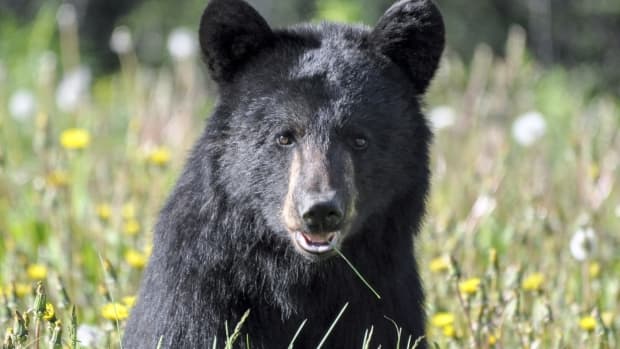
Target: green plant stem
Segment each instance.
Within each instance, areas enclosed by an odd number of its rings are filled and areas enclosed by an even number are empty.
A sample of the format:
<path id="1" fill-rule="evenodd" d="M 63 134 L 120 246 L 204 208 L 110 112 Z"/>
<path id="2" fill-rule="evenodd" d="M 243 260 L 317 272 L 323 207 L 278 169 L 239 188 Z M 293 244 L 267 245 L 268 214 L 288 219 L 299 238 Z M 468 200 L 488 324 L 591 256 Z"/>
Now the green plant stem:
<path id="1" fill-rule="evenodd" d="M 34 347 L 35 349 L 39 349 L 40 347 L 40 321 L 41 323 L 39 316 L 36 316 L 35 319 L 35 340 Z"/>
<path id="2" fill-rule="evenodd" d="M 334 249 L 353 271 L 356 275 L 367 287 L 371 292 L 373 292 L 377 299 L 381 299 L 381 297 L 377 291 L 369 284 L 361 274 L 353 265 L 344 255 L 340 250 L 334 247 Z"/>

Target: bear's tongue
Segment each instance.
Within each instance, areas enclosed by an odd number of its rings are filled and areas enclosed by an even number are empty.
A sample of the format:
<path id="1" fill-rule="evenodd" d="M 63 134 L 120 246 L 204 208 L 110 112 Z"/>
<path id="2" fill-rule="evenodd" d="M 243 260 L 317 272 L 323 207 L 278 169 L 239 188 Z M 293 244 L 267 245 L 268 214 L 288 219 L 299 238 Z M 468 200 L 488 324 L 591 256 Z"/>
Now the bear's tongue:
<path id="1" fill-rule="evenodd" d="M 314 244 L 319 245 L 329 244 L 333 239 L 335 235 L 335 233 L 331 233 L 326 235 L 317 235 L 306 233 L 301 233 L 306 241 L 310 244 Z"/>
<path id="2" fill-rule="evenodd" d="M 334 240 L 336 233 L 331 233 L 324 235 L 313 234 L 302 232 L 298 232 L 296 237 L 298 241 L 302 248 L 310 252 L 317 253 L 323 253 L 332 250 L 331 242 Z"/>

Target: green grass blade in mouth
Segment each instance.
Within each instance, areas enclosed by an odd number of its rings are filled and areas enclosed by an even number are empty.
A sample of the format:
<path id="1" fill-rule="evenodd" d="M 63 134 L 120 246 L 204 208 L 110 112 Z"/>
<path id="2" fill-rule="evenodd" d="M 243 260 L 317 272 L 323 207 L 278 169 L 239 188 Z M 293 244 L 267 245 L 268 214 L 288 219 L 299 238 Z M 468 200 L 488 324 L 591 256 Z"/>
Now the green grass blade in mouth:
<path id="1" fill-rule="evenodd" d="M 377 291 L 367 282 L 361 274 L 346 257 L 342 253 L 338 248 L 334 247 L 334 249 L 343 259 L 358 277 L 368 288 L 371 292 L 373 292 L 377 299 L 381 299 L 381 297 Z"/>

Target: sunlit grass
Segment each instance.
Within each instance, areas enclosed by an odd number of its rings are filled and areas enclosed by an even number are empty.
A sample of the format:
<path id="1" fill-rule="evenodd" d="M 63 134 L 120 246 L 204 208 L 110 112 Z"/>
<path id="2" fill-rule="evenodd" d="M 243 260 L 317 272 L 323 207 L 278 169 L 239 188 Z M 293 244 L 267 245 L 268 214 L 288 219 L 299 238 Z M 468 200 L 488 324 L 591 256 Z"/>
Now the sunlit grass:
<path id="1" fill-rule="evenodd" d="M 427 293 L 428 339 L 442 348 L 618 348 L 620 317 L 620 192 L 618 188 L 620 157 L 620 101 L 609 95 L 590 96 L 573 72 L 557 68 L 544 71 L 526 57 L 523 34 L 516 28 L 507 40 L 506 57 L 494 56 L 482 45 L 469 63 L 448 52 L 429 95 L 427 111 L 437 129 L 433 153 L 433 184 L 426 223 L 415 248 Z M 21 28 L 2 38 L 0 61 L 0 105 L 13 107 L 0 109 L 0 340 L 8 348 L 50 345 L 77 347 L 77 339 L 86 347 L 117 347 L 124 323 L 133 306 L 141 273 L 151 253 L 152 224 L 184 161 L 189 147 L 198 134 L 212 104 L 213 92 L 202 77 L 200 60 L 190 55 L 155 70 L 136 61 L 130 47 L 122 53 L 120 73 L 82 81 L 88 74 L 75 73 L 73 84 L 66 77 L 83 69 L 78 51 L 71 51 L 73 37 L 60 35 L 61 47 L 38 40 L 35 36 L 54 26 L 54 16 L 44 10 L 33 28 Z M 75 101 L 58 93 L 68 88 L 79 96 Z M 234 326 L 235 339 L 246 341 L 242 329 Z M 361 343 L 373 333 L 359 333 Z M 232 341 L 220 338 L 221 346 Z"/>

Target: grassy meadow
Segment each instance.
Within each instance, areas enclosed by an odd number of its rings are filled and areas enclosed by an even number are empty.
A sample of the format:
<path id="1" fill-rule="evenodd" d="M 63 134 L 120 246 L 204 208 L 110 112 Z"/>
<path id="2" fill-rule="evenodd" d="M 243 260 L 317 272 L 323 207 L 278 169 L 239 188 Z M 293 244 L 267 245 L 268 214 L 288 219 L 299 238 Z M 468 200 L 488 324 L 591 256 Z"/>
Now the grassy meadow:
<path id="1" fill-rule="evenodd" d="M 504 57 L 494 56 L 486 46 L 479 46 L 471 60 L 462 60 L 448 49 L 440 71 L 427 98 L 426 111 L 437 132 L 433 149 L 433 184 L 426 223 L 415 247 L 427 292 L 428 338 L 438 348 L 620 348 L 620 99 L 603 93 L 590 94 L 592 77 L 587 71 L 540 67 L 527 54 L 523 32 L 515 27 L 507 39 Z M 122 66 L 118 73 L 95 77 L 80 54 L 76 25 L 69 20 L 57 22 L 55 11 L 42 11 L 32 25 L 22 26 L 9 22 L 0 23 L 0 283 L 0 348 L 118 348 L 125 320 L 135 300 L 141 273 L 150 255 L 153 224 L 193 142 L 198 136 L 214 102 L 215 90 L 204 76 L 205 70 L 194 48 L 186 45 L 188 32 L 180 30 L 169 41 L 168 63 L 157 69 L 142 64 L 133 51 L 129 29 L 119 29 L 113 42 Z"/>

